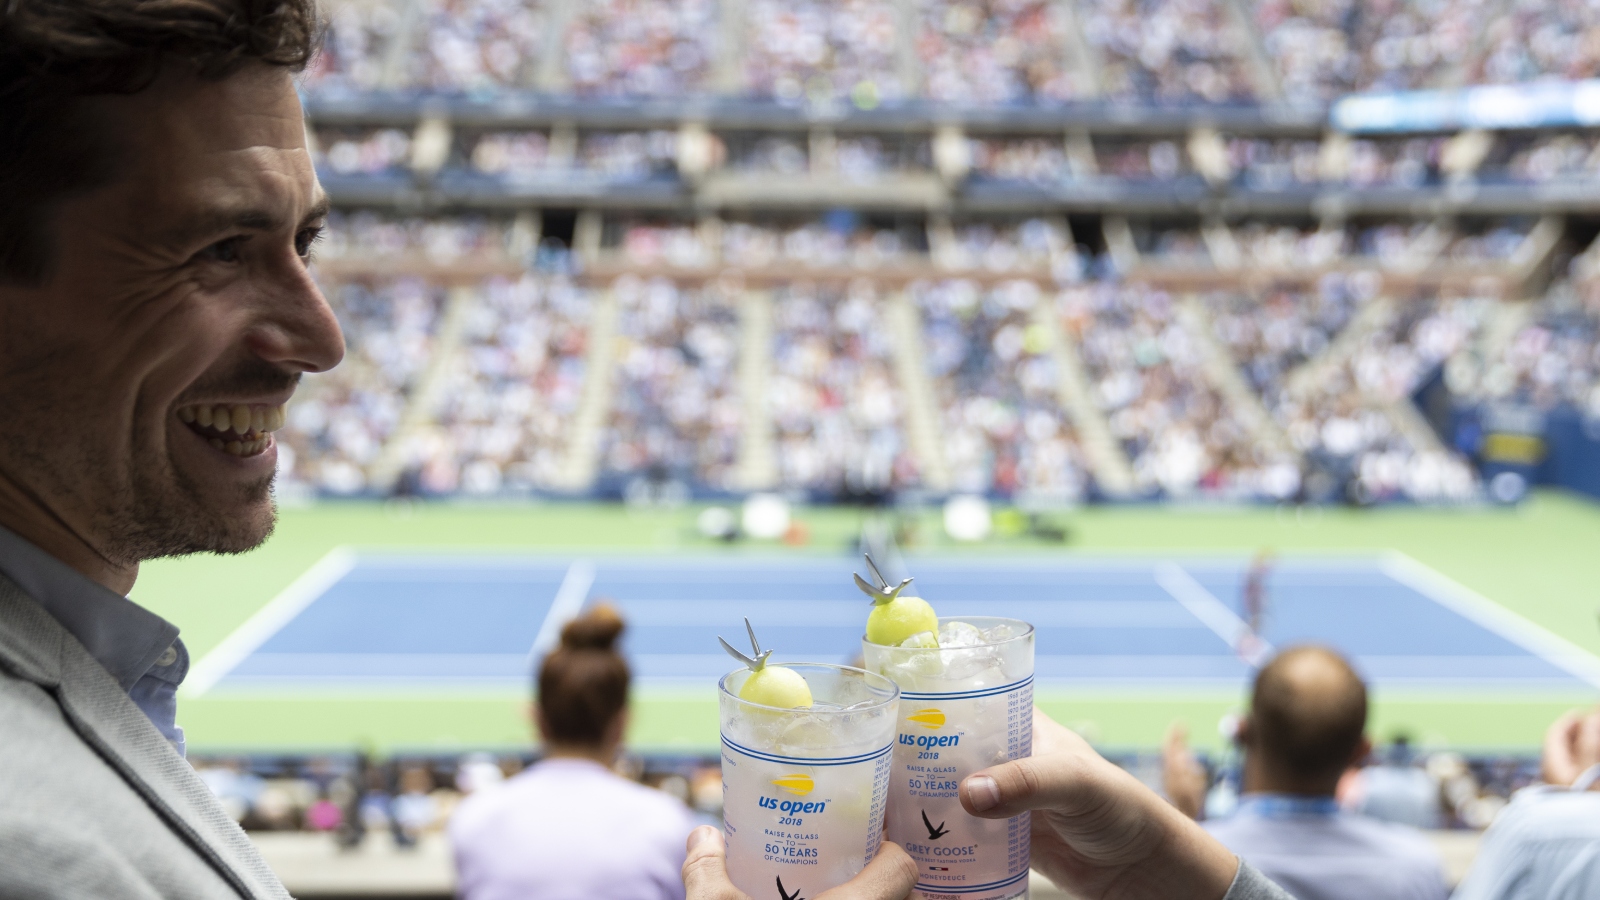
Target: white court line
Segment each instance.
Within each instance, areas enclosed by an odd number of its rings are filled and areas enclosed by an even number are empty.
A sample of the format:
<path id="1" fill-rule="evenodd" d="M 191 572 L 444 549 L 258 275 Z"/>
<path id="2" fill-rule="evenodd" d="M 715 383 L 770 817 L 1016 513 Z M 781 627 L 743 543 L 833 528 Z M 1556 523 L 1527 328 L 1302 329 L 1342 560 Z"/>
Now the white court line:
<path id="1" fill-rule="evenodd" d="M 1600 657 L 1559 636 L 1407 555 L 1396 550 L 1382 556 L 1380 568 L 1385 574 L 1446 608 L 1517 645 L 1554 666 L 1595 687 L 1600 687 Z"/>
<path id="2" fill-rule="evenodd" d="M 199 697 L 211 689 L 239 664 L 354 568 L 357 560 L 356 552 L 346 547 L 336 547 L 320 559 L 230 634 L 191 668 L 181 690 L 185 697 Z"/>
<path id="3" fill-rule="evenodd" d="M 560 636 L 561 629 L 581 612 L 596 576 L 595 566 L 589 560 L 577 560 L 570 565 L 536 637 L 527 657 L 530 668 L 546 653 L 554 648 Z"/>
<path id="4" fill-rule="evenodd" d="M 1154 576 L 1157 583 L 1236 652 L 1241 652 L 1241 642 L 1250 632 L 1249 626 L 1236 613 L 1217 598 L 1184 569 L 1169 561 L 1155 566 Z M 1272 646 L 1259 638 L 1245 662 L 1258 666 L 1275 652 Z"/>

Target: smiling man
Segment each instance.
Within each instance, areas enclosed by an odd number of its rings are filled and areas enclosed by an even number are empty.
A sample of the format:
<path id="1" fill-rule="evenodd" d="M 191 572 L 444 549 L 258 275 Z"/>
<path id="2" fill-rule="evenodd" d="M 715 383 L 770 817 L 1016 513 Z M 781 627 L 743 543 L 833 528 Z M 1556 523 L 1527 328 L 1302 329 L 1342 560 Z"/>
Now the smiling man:
<path id="1" fill-rule="evenodd" d="M 184 761 L 174 696 L 189 664 L 177 628 L 126 599 L 143 560 L 194 553 L 240 553 L 262 544 L 274 526 L 275 430 L 302 374 L 330 369 L 344 353 L 337 321 L 306 270 L 326 208 L 308 153 L 293 77 L 313 51 L 317 22 L 312 0 L 10 0 L 0 6 L 0 406 L 6 413 L 0 450 L 0 895 L 33 897 L 280 897 L 284 890 Z"/>

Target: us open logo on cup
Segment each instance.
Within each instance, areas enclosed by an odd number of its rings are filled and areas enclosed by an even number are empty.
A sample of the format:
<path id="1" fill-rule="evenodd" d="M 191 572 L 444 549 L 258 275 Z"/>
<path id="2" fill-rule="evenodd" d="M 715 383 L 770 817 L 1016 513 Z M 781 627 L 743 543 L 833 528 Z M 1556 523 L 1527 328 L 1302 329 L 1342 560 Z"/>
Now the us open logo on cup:
<path id="1" fill-rule="evenodd" d="M 814 780 L 808 775 L 802 773 L 784 776 L 771 782 L 771 784 L 793 795 L 803 797 L 811 793 L 815 787 Z"/>

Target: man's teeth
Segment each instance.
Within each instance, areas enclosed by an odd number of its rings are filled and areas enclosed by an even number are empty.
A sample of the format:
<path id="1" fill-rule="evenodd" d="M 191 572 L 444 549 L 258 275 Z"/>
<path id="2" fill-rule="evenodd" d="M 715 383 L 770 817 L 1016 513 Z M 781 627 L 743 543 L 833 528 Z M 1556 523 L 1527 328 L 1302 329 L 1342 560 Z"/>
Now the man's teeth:
<path id="1" fill-rule="evenodd" d="M 210 438 L 209 443 L 213 447 L 233 455 L 244 457 L 253 456 L 263 451 L 270 444 L 270 438 L 264 437 L 256 440 L 239 441 L 237 440 L 225 442 L 218 438 Z"/>
<path id="2" fill-rule="evenodd" d="M 282 405 L 274 406 L 239 405 L 202 405 L 183 407 L 176 412 L 181 421 L 225 434 L 234 433 L 241 435 L 263 435 L 282 428 L 286 420 L 286 407 Z M 214 445 L 221 443 L 223 450 L 237 443 L 246 448 L 240 455 L 248 455 L 248 446 L 261 442 L 259 440 L 226 442 L 218 438 L 211 438 Z"/>

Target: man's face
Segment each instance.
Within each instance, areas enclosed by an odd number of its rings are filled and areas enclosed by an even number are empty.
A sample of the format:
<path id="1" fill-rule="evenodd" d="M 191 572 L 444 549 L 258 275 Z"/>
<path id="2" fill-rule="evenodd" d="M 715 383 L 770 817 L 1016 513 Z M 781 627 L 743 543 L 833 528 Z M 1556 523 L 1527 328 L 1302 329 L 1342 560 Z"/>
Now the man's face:
<path id="1" fill-rule="evenodd" d="M 126 566 L 155 557 L 195 552 L 238 552 L 257 546 L 270 534 L 275 516 L 270 489 L 278 458 L 273 437 L 301 374 L 331 368 L 344 354 L 337 320 L 307 273 L 306 258 L 326 210 L 305 143 L 301 108 L 287 72 L 253 65 L 218 83 L 167 75 L 136 96 L 97 98 L 89 104 L 113 157 L 112 181 L 62 204 L 45 226 L 56 254 L 47 281 L 36 288 L 0 287 L 0 405 L 8 418 L 0 434 L 0 474 L 113 565 Z"/>

